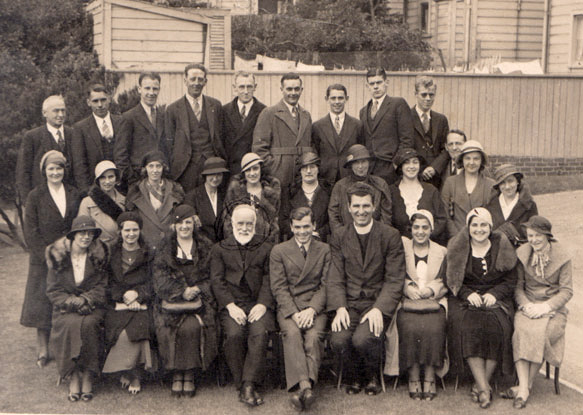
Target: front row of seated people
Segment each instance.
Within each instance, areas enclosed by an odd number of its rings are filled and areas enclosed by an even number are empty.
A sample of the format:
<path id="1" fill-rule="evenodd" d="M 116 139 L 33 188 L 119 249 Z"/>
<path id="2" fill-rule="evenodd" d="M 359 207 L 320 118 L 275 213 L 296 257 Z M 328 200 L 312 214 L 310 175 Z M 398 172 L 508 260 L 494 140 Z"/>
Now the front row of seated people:
<path id="1" fill-rule="evenodd" d="M 268 335 L 279 326 L 283 345 L 287 388 L 290 392 L 290 402 L 298 411 L 309 409 L 314 403 L 325 334 L 330 326 L 330 348 L 342 361 L 348 394 L 380 392 L 379 369 L 387 342 L 387 365 L 396 364 L 400 374 L 408 373 L 410 398 L 432 400 L 436 395 L 436 376 L 444 376 L 448 354 L 452 372 L 462 373 L 467 364 L 473 377 L 472 398 L 482 409 L 491 406 L 493 377 L 496 371 L 509 375 L 516 369 L 519 383 L 501 394 L 512 399 L 515 408 L 524 408 L 531 392 L 533 379 L 543 361 L 559 366 L 563 357 L 566 305 L 572 295 L 571 260 L 551 233 L 551 224 L 543 217 L 533 216 L 523 226 L 528 242 L 515 250 L 503 232 L 493 230 L 493 217 L 484 207 L 469 210 L 464 226 L 445 248 L 430 240 L 436 220 L 428 210 L 416 210 L 411 216 L 411 238 L 401 237 L 397 230 L 373 218 L 375 189 L 365 183 L 355 183 L 347 189 L 348 208 L 352 221 L 331 236 L 329 245 L 313 237 L 315 225 L 310 207 L 295 208 L 290 215 L 291 240 L 273 246 L 268 233 L 256 234 L 257 208 L 250 204 L 239 204 L 230 211 L 232 235 L 214 245 L 195 226 L 196 213 L 190 205 L 180 205 L 172 211 L 170 231 L 161 242 L 155 255 L 143 238 L 144 222 L 136 212 L 124 212 L 117 217 L 120 237 L 111 250 L 99 237 L 102 231 L 91 217 L 83 215 L 73 220 L 68 233 L 47 247 L 47 295 L 52 305 L 51 346 L 61 378 L 69 378 L 69 401 L 92 400 L 94 377 L 100 373 L 119 373 L 120 385 L 133 394 L 140 392 L 143 371 L 163 370 L 171 376 L 171 393 L 175 396 L 194 396 L 202 373 L 215 361 L 222 341 L 222 353 L 238 387 L 240 402 L 253 407 L 265 403 L 259 388 L 264 381 Z"/>

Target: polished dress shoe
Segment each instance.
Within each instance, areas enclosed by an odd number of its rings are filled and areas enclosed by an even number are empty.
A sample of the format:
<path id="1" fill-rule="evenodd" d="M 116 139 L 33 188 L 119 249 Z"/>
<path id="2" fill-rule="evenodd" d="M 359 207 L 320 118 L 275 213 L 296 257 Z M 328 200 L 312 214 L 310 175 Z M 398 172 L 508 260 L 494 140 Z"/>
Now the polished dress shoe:
<path id="1" fill-rule="evenodd" d="M 316 399 L 316 396 L 312 389 L 313 388 L 305 388 L 302 394 L 302 398 L 304 409 L 307 410 L 312 406 Z"/>
<path id="2" fill-rule="evenodd" d="M 264 404 L 264 400 L 263 398 L 255 388 L 253 388 L 253 395 L 255 399 L 257 407 L 258 406 Z"/>
<path id="3" fill-rule="evenodd" d="M 303 394 L 301 391 L 297 391 L 292 394 L 290 398 L 290 402 L 295 409 L 299 411 L 301 411 L 304 409 L 303 402 L 302 398 Z"/>
<path id="4" fill-rule="evenodd" d="M 355 382 L 352 384 L 347 386 L 346 389 L 346 393 L 350 395 L 352 395 L 357 394 L 361 392 L 362 388 L 359 382 Z"/>
<path id="5" fill-rule="evenodd" d="M 381 387 L 378 380 L 376 376 L 374 376 L 368 383 L 365 387 L 364 389 L 366 394 L 370 396 L 372 396 L 376 395 L 381 391 Z"/>
<path id="6" fill-rule="evenodd" d="M 241 389 L 239 395 L 239 400 L 244 403 L 250 406 L 257 406 L 257 401 L 254 395 L 254 386 L 249 384 L 245 384 Z"/>

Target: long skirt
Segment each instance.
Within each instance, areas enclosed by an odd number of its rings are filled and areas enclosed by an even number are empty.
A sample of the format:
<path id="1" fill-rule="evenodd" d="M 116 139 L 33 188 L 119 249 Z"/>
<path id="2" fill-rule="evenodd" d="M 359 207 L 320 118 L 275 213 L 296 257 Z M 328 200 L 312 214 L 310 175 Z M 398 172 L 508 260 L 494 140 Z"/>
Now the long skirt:
<path id="1" fill-rule="evenodd" d="M 523 360 L 540 364 L 545 360 L 555 367 L 561 366 L 564 353 L 565 339 L 565 331 L 567 320 L 566 314 L 557 312 L 551 317 L 545 317 L 537 319 L 530 319 L 520 311 L 515 314 L 514 329 L 514 333 L 512 339 L 514 361 Z"/>
<path id="2" fill-rule="evenodd" d="M 129 339 L 127 332 L 124 329 L 119 336 L 115 344 L 108 353 L 102 372 L 109 373 L 131 370 L 142 366 L 146 370 L 151 370 L 153 367 L 152 353 L 149 340 L 144 340 L 133 342 Z"/>
<path id="3" fill-rule="evenodd" d="M 419 313 L 407 312 L 402 309 L 399 310 L 397 316 L 397 326 L 399 337 L 399 368 L 401 373 L 405 372 L 415 364 L 426 365 L 440 368 L 444 362 L 446 334 L 446 314 L 444 309 L 440 307 L 439 311 L 431 313 Z"/>
<path id="4" fill-rule="evenodd" d="M 20 318 L 20 324 L 27 327 L 49 330 L 51 329 L 52 309 L 52 305 L 46 295 L 46 289 L 47 267 L 45 262 L 39 263 L 31 258 L 29 262 L 29 268 L 25 291 L 25 295 Z"/>
<path id="5" fill-rule="evenodd" d="M 177 327 L 157 327 L 156 329 L 159 342 L 159 350 L 165 370 L 188 370 L 196 368 L 202 368 L 201 347 L 203 343 L 202 337 L 204 332 L 201 322 L 196 314 L 190 315 L 184 314 Z"/>

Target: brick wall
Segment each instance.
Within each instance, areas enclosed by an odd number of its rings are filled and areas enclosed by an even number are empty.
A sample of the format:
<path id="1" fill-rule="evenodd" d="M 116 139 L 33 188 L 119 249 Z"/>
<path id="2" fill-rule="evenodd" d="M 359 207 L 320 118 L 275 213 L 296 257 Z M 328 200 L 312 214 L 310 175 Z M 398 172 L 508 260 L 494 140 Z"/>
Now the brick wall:
<path id="1" fill-rule="evenodd" d="M 553 158 L 533 157 L 501 156 L 493 155 L 489 156 L 490 166 L 489 171 L 494 172 L 497 167 L 503 164 L 510 163 L 516 165 L 526 176 L 533 177 L 565 175 L 579 175 L 583 174 L 583 158 Z"/>

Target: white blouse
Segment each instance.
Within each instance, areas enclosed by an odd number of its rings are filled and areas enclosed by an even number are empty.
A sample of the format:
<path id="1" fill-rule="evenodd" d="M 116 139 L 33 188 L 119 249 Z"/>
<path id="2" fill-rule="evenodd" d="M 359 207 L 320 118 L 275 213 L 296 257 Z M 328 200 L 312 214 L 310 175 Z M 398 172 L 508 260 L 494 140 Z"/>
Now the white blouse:
<path id="1" fill-rule="evenodd" d="M 84 279 L 85 267 L 86 263 L 87 253 L 86 253 L 75 256 L 71 255 L 71 260 L 73 268 L 74 278 L 76 286 L 78 286 L 82 283 Z"/>
<path id="2" fill-rule="evenodd" d="M 62 217 L 64 218 L 66 214 L 66 204 L 67 206 L 65 188 L 62 183 L 59 188 L 55 190 L 53 187 L 49 186 L 48 187 L 50 194 L 56 205 Z"/>

